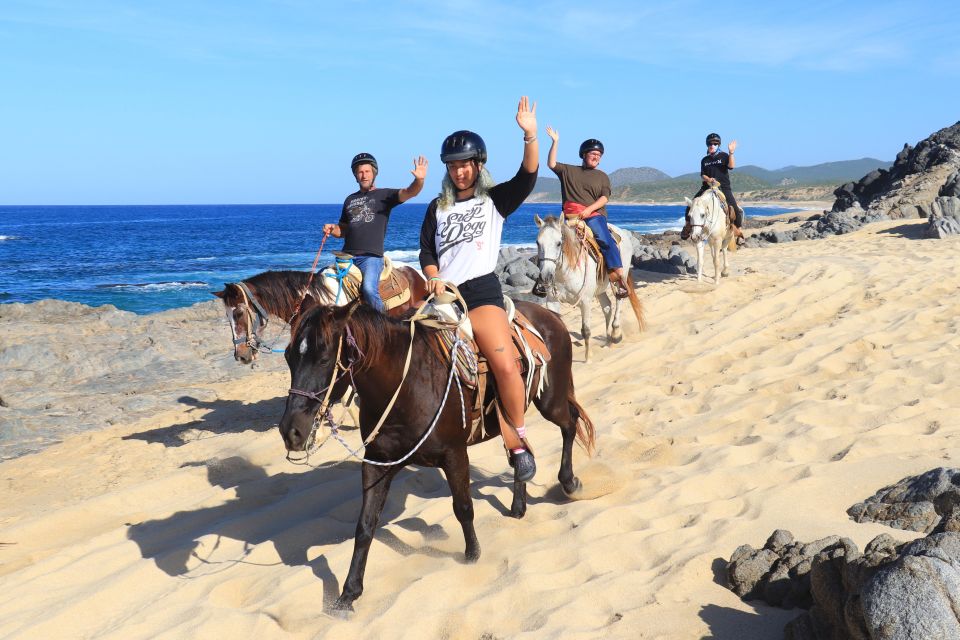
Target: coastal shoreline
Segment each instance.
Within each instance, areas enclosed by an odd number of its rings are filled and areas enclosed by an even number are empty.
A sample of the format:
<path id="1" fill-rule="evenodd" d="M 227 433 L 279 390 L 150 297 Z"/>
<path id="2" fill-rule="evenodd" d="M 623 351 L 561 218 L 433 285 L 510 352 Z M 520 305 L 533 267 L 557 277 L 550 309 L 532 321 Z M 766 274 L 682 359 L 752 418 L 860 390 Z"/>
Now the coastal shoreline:
<path id="1" fill-rule="evenodd" d="M 323 612 L 346 578 L 360 496 L 358 466 L 331 440 L 307 468 L 287 464 L 277 427 L 290 377 L 280 355 L 252 370 L 231 361 L 229 332 L 216 301 L 147 316 L 53 301 L 0 307 L 0 329 L 4 336 L 0 418 L 5 422 L 43 420 L 102 420 L 101 427 L 72 434 L 39 452 L 0 462 L 4 480 L 0 502 L 0 581 L 10 586 L 0 604 L 0 635 L 14 637 L 201 637 L 320 638 L 399 637 L 511 637 L 530 634 L 579 638 L 778 637 L 785 623 L 800 613 L 742 601 L 723 585 L 721 562 L 744 542 L 759 547 L 775 528 L 789 529 L 802 541 L 843 534 L 862 547 L 881 532 L 903 541 L 918 535 L 850 520 L 844 510 L 882 487 L 935 466 L 957 466 L 960 400 L 951 383 L 960 374 L 954 325 L 960 277 L 952 267 L 960 239 L 921 240 L 922 219 L 880 221 L 844 235 L 734 252 L 730 276 L 717 287 L 690 277 L 634 271 L 649 326 L 643 335 L 625 317 L 623 344 L 605 345 L 602 313 L 593 314 L 594 362 L 584 363 L 578 315 L 568 308 L 562 314 L 573 335 L 577 396 L 598 427 L 598 452 L 592 459 L 575 449 L 574 466 L 585 492 L 573 502 L 558 492 L 555 474 L 561 450 L 557 429 L 531 411 L 528 427 L 541 471 L 529 488 L 530 507 L 523 521 L 503 516 L 510 503 L 509 470 L 498 442 L 470 448 L 476 528 L 484 552 L 478 564 L 462 564 L 463 540 L 440 472 L 409 468 L 398 475 L 373 544 L 363 594 L 353 618 L 343 622 Z"/>

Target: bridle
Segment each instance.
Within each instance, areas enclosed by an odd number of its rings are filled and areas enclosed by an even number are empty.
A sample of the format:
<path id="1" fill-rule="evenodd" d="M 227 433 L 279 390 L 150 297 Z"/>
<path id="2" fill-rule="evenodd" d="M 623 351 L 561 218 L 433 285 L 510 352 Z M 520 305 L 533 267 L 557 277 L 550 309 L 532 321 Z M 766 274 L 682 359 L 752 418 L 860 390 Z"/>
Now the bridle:
<path id="1" fill-rule="evenodd" d="M 554 297 L 557 297 L 556 273 L 561 269 L 564 259 L 565 254 L 563 245 L 566 241 L 564 234 L 564 228 L 568 223 L 564 220 L 559 218 L 558 225 L 558 231 L 561 237 L 559 254 L 557 258 L 540 257 L 538 250 L 537 265 L 542 274 L 542 263 L 549 262 L 554 262 L 554 277 L 550 285 Z M 581 232 L 580 225 L 587 226 L 581 221 L 576 230 L 573 231 L 579 245 L 577 256 L 577 265 L 579 265 L 584 255 L 587 251 L 587 244 L 585 238 L 585 231 Z M 582 299 L 583 293 L 588 281 L 588 270 L 584 266 L 584 277 L 577 294 L 577 298 L 573 306 L 579 305 Z"/>
<path id="2" fill-rule="evenodd" d="M 708 190 L 717 200 L 722 212 L 724 203 L 714 186 Z M 698 227 L 702 229 L 709 228 L 709 224 L 706 224 L 707 220 L 707 216 L 706 212 L 702 212 L 704 223 L 702 224 L 691 224 L 691 229 Z"/>
<path id="3" fill-rule="evenodd" d="M 267 326 L 269 317 L 267 312 L 253 295 L 244 282 L 235 283 L 244 300 L 234 307 L 227 307 L 226 314 L 230 325 L 235 348 L 242 344 L 246 344 L 255 352 L 269 351 L 270 347 L 264 342 L 258 332 Z M 238 334 L 234 313 L 239 310 L 243 312 L 247 322 L 247 335 Z"/>

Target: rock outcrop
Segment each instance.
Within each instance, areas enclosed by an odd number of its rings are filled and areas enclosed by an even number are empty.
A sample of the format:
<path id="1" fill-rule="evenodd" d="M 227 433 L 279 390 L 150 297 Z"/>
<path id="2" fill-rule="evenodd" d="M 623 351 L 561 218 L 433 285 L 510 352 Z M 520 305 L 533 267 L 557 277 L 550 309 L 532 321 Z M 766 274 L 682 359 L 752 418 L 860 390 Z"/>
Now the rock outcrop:
<path id="1" fill-rule="evenodd" d="M 875 496 L 849 509 L 858 521 L 873 520 L 912 530 L 931 532 L 925 537 L 904 544 L 883 533 L 868 543 L 861 554 L 851 539 L 833 536 L 807 543 L 795 541 L 790 531 L 776 530 L 759 551 L 745 544 L 734 551 L 727 566 L 728 587 L 745 600 L 761 600 L 770 605 L 787 608 L 800 607 L 808 610 L 785 626 L 786 640 L 905 640 L 933 638 L 960 638 L 960 470 L 938 468 L 882 489 Z"/>
<path id="2" fill-rule="evenodd" d="M 906 478 L 891 486 L 885 487 L 869 498 L 850 507 L 847 512 L 855 522 L 875 522 L 899 529 L 929 533 L 935 530 L 943 516 L 953 512 L 953 503 L 960 502 L 960 469 L 939 467 L 920 475 Z"/>
<path id="3" fill-rule="evenodd" d="M 923 217 L 930 219 L 926 237 L 942 237 L 960 232 L 960 221 L 957 217 L 960 207 L 960 179 L 957 174 L 960 167 L 960 122 L 933 134 L 913 147 L 905 144 L 890 170 L 879 169 L 868 174 L 856 182 L 846 183 L 834 191 L 836 197 L 832 212 L 849 212 L 856 217 L 861 211 L 881 219 L 885 217 L 890 219 Z"/>

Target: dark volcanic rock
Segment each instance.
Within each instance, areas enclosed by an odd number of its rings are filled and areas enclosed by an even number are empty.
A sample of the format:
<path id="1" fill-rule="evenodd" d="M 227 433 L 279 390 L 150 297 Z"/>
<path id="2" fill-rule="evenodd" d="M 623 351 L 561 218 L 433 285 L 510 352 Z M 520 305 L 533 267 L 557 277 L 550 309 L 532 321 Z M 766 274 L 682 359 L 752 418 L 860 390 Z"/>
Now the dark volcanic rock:
<path id="1" fill-rule="evenodd" d="M 858 181 L 845 184 L 833 191 L 836 199 L 832 208 L 832 212 L 844 212 L 853 209 L 876 212 L 892 218 L 925 216 L 930 202 L 936 195 L 960 197 L 960 187 L 955 176 L 960 164 L 960 122 L 933 134 L 913 147 L 905 144 L 890 170 L 879 169 L 871 172 Z"/>

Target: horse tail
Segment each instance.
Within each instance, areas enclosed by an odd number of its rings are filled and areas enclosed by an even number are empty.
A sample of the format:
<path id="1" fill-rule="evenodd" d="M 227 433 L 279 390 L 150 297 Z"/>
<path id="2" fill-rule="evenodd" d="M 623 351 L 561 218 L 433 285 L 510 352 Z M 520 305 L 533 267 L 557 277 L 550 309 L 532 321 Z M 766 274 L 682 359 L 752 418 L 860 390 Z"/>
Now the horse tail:
<path id="1" fill-rule="evenodd" d="M 570 406 L 576 413 L 576 439 L 587 452 L 591 457 L 595 450 L 595 439 L 596 435 L 595 426 L 583 407 L 580 405 L 575 396 L 574 391 L 572 369 L 570 375 L 570 381 L 567 399 Z"/>
<path id="2" fill-rule="evenodd" d="M 626 287 L 628 292 L 628 297 L 638 322 L 639 329 L 642 333 L 646 329 L 645 316 L 643 306 L 636 293 L 635 289 L 632 285 L 631 279 L 628 275 L 628 283 Z"/>

